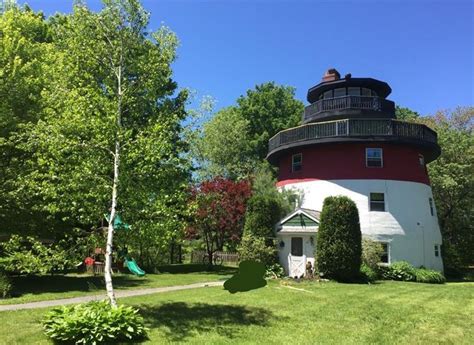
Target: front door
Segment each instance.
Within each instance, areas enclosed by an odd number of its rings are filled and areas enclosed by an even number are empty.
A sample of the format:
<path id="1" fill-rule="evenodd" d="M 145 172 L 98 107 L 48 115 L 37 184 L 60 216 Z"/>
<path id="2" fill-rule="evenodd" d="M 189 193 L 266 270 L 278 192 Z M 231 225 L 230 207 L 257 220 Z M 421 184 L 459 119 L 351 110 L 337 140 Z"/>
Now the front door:
<path id="1" fill-rule="evenodd" d="M 306 262 L 306 258 L 303 254 L 303 237 L 291 237 L 291 251 L 289 257 L 289 276 L 298 278 L 304 276 L 305 272 Z"/>

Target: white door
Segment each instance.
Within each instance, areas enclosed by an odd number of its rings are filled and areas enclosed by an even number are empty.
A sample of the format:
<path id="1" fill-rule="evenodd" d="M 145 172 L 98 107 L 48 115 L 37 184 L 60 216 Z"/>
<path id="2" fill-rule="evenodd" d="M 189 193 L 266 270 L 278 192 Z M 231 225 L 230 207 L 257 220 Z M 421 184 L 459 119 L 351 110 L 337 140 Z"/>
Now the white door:
<path id="1" fill-rule="evenodd" d="M 288 258 L 289 266 L 289 277 L 299 278 L 305 275 L 306 267 L 306 257 L 303 253 L 303 237 L 291 237 L 291 251 Z"/>

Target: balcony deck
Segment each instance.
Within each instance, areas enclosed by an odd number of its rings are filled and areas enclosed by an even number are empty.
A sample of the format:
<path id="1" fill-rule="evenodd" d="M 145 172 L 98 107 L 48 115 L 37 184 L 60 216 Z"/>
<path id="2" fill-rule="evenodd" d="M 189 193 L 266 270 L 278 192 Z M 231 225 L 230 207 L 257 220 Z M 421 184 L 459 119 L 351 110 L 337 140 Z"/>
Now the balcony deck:
<path id="1" fill-rule="evenodd" d="M 362 116 L 366 115 L 373 114 L 380 118 L 393 118 L 395 110 L 394 103 L 389 100 L 374 96 L 351 96 L 346 96 L 324 99 L 315 102 L 305 108 L 303 118 L 303 123 L 314 122 L 314 121 L 330 119 L 347 115 L 346 111 L 358 111 Z"/>
<path id="2" fill-rule="evenodd" d="M 384 142 L 403 143 L 422 147 L 425 152 L 425 158 L 428 163 L 437 158 L 440 153 L 440 149 L 437 143 L 437 134 L 433 130 L 422 124 L 411 123 L 392 119 L 346 119 L 342 120 L 311 123 L 279 132 L 269 140 L 269 152 L 267 157 L 270 162 L 274 161 L 280 152 L 289 149 L 302 146 L 326 143 L 343 142 Z"/>

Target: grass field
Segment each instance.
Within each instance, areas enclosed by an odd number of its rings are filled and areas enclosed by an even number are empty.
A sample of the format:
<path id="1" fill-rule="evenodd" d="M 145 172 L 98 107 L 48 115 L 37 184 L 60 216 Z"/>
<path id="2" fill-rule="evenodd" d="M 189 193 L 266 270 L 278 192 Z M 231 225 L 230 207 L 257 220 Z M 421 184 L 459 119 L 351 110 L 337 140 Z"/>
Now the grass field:
<path id="1" fill-rule="evenodd" d="M 205 288 L 122 299 L 121 303 L 131 304 L 139 307 L 150 330 L 150 339 L 145 343 L 154 344 L 184 343 L 189 344 L 402 344 L 474 344 L 474 283 L 452 283 L 438 285 L 398 282 L 386 282 L 370 285 L 327 283 L 289 283 L 285 281 L 271 281 L 266 288 L 232 295 L 221 288 Z M 42 332 L 40 322 L 45 310 L 29 310 L 13 312 L 0 312 L 0 335 L 2 344 L 49 344 Z"/>
<path id="2" fill-rule="evenodd" d="M 80 296 L 94 294 L 99 294 L 104 293 L 105 287 L 103 276 L 94 276 L 83 274 L 70 274 L 66 275 L 24 276 L 12 277 L 12 283 L 14 287 L 13 294 L 13 298 L 4 299 L 0 299 L 0 305 L 22 303 Z M 118 290 L 136 289 L 190 284 L 201 282 L 224 280 L 230 277 L 236 270 L 237 268 L 221 267 L 212 272 L 204 270 L 203 265 L 178 265 L 164 267 L 161 274 L 148 274 L 143 277 L 137 277 L 131 274 L 118 274 L 114 275 L 114 287 Z"/>

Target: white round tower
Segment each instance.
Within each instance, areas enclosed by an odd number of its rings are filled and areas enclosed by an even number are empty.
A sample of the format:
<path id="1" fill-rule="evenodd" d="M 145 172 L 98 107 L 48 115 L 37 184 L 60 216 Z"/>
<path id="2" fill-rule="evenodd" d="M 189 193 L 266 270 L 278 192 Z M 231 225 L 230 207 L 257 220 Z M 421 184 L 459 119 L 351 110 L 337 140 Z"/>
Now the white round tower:
<path id="1" fill-rule="evenodd" d="M 302 195 L 301 209 L 321 211 L 324 198 L 328 196 L 344 195 L 350 197 L 358 206 L 362 235 L 382 243 L 385 252 L 381 260 L 387 264 L 404 260 L 417 267 L 421 266 L 442 271 L 441 245 L 442 241 L 426 165 L 441 155 L 436 133 L 424 125 L 396 120 L 395 115 L 395 104 L 386 98 L 392 90 L 387 83 L 370 78 L 353 78 L 349 75 L 342 79 L 336 70 L 332 69 L 325 74 L 321 83 L 309 89 L 307 98 L 311 104 L 305 108 L 302 126 L 282 131 L 270 139 L 267 159 L 279 168 L 278 187 L 298 190 Z M 288 240 L 287 252 L 281 253 L 280 257 L 291 256 L 293 243 L 290 230 L 280 243 L 280 252 Z M 308 239 L 302 244 L 317 246 L 314 235 L 308 234 Z M 312 252 L 307 247 L 303 252 Z"/>

